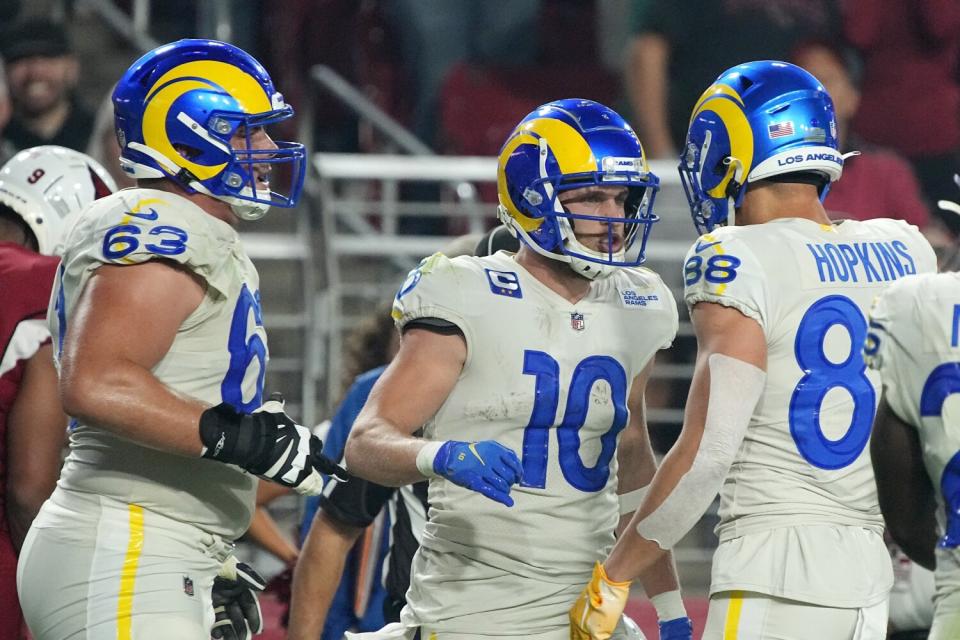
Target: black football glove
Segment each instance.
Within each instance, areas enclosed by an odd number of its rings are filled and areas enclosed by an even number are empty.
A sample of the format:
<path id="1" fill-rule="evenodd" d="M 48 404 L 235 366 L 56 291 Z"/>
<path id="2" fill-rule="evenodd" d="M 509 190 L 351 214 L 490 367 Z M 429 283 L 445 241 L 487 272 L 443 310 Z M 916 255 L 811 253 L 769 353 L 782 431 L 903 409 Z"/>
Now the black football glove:
<path id="1" fill-rule="evenodd" d="M 263 629 L 262 616 L 257 596 L 265 587 L 265 580 L 251 567 L 244 563 L 238 563 L 235 557 L 231 556 L 222 566 L 219 575 L 215 578 L 212 591 L 212 600 L 215 616 L 214 624 L 211 630 L 211 637 L 224 640 L 246 640 L 249 636 L 261 633 Z"/>
<path id="2" fill-rule="evenodd" d="M 254 474 L 289 487 L 304 495 L 319 495 L 323 486 L 322 473 L 334 476 L 341 480 L 347 480 L 346 471 L 322 454 L 323 443 L 306 428 L 297 424 L 284 412 L 282 398 L 274 393 L 269 401 L 254 413 L 247 415 L 237 413 L 233 407 L 224 403 L 206 410 L 201 416 L 199 427 L 201 440 L 204 446 L 203 457 L 237 465 Z"/>

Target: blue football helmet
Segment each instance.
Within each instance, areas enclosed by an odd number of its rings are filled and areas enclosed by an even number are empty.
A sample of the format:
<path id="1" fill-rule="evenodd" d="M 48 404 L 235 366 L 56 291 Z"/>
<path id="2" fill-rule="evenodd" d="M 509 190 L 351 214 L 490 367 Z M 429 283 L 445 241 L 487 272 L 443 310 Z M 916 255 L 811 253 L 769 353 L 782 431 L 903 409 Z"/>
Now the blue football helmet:
<path id="1" fill-rule="evenodd" d="M 650 172 L 641 144 L 633 130 L 616 112 L 596 102 L 580 99 L 565 99 L 542 105 L 525 117 L 512 132 L 500 151 L 497 176 L 500 219 L 522 242 L 541 255 L 568 263 L 575 272 L 589 279 L 610 275 L 612 267 L 640 265 L 644 259 L 644 250 L 651 227 L 658 219 L 653 212 L 653 202 L 659 187 L 659 178 Z M 560 192 L 593 185 L 628 187 L 624 218 L 575 214 L 564 209 L 558 198 Z M 625 225 L 623 246 L 616 251 L 594 251 L 578 241 L 574 232 L 575 221 L 582 219 Z M 639 250 L 631 257 L 626 256 L 639 238 Z M 612 235 L 613 224 L 607 230 Z"/>
<path id="2" fill-rule="evenodd" d="M 825 199 L 831 182 L 840 178 L 844 159 L 838 149 L 837 128 L 832 100 L 823 86 L 810 73 L 792 64 L 776 61 L 756 61 L 732 67 L 726 71 L 703 93 L 694 107 L 679 165 L 680 175 L 696 227 L 701 234 L 725 224 L 742 202 L 749 183 L 783 174 L 803 172 L 821 177 L 820 197 Z"/>
<path id="3" fill-rule="evenodd" d="M 301 143 L 276 142 L 277 149 L 251 149 L 251 134 L 255 129 L 289 119 L 294 111 L 276 90 L 266 70 L 251 56 L 233 45 L 212 40 L 186 39 L 162 46 L 144 55 L 131 66 L 117 84 L 113 94 L 117 135 L 121 150 L 121 166 L 133 179 L 170 178 L 189 193 L 199 192 L 228 203 L 238 217 L 251 221 L 262 217 L 271 206 L 294 207 L 302 190 L 306 164 L 305 148 Z M 271 188 L 258 188 L 253 167 L 284 165 L 289 168 L 290 184 L 282 193 Z M 245 132 L 246 145 L 233 147 L 230 141 L 238 131 Z"/>

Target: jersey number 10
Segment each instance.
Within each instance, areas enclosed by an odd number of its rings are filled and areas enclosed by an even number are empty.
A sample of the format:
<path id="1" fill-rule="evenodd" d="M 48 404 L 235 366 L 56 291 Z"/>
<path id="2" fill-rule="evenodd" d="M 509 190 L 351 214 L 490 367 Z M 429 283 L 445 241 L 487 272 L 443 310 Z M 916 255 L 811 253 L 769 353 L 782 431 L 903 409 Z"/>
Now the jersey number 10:
<path id="1" fill-rule="evenodd" d="M 626 405 L 627 385 L 626 372 L 617 360 L 608 356 L 590 356 L 581 361 L 573 372 L 562 421 L 556 429 L 559 449 L 559 465 L 565 479 L 574 487 L 585 492 L 598 492 L 606 486 L 609 475 L 609 466 L 616 449 L 618 433 L 626 426 L 628 414 Z M 522 487 L 545 488 L 550 429 L 556 424 L 560 387 L 559 376 L 559 363 L 550 355 L 541 351 L 526 350 L 524 354 L 524 374 L 535 376 L 534 404 L 530 420 L 524 431 L 521 460 L 523 468 Z M 585 465 L 580 455 L 580 430 L 586 421 L 593 385 L 602 380 L 609 383 L 614 414 L 610 429 L 600 437 L 601 451 L 594 465 L 590 467 Z"/>

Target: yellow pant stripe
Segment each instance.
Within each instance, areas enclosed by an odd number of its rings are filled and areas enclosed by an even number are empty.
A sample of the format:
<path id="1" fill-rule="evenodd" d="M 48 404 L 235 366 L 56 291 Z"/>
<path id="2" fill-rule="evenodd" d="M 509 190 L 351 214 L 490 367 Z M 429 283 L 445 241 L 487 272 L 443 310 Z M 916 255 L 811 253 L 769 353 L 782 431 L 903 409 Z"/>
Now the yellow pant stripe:
<path id="1" fill-rule="evenodd" d="M 132 615 L 134 588 L 137 568 L 143 545 L 144 536 L 143 525 L 143 507 L 136 505 L 129 505 L 129 537 L 127 549 L 121 573 L 120 586 L 117 609 L 117 640 L 130 640 L 132 636 Z"/>
<path id="2" fill-rule="evenodd" d="M 728 607 L 724 630 L 723 640 L 737 640 L 739 623 L 743 604 L 743 591 L 732 591 Z"/>

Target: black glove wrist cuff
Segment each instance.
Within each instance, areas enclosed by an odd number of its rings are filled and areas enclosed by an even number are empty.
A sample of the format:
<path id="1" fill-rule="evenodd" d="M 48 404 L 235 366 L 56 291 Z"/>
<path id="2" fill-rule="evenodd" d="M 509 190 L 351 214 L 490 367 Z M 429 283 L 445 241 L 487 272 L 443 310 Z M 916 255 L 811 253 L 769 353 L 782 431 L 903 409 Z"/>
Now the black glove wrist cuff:
<path id="1" fill-rule="evenodd" d="M 224 403 L 205 410 L 201 415 L 199 425 L 199 436 L 205 448 L 203 457 L 209 458 L 228 463 L 241 463 L 237 458 L 237 448 L 243 416 L 235 411 L 232 406 Z"/>
<path id="2" fill-rule="evenodd" d="M 201 441 L 207 449 L 202 455 L 225 463 L 237 465 L 246 470 L 255 473 L 261 473 L 271 466 L 273 462 L 270 458 L 274 437 L 269 434 L 276 432 L 275 426 L 266 421 L 272 414 L 257 413 L 250 415 L 240 414 L 229 404 L 224 403 L 205 410 L 201 415 L 199 427 Z"/>

